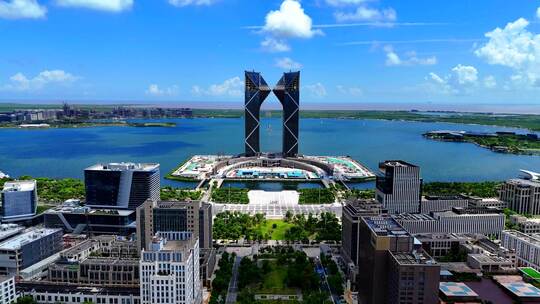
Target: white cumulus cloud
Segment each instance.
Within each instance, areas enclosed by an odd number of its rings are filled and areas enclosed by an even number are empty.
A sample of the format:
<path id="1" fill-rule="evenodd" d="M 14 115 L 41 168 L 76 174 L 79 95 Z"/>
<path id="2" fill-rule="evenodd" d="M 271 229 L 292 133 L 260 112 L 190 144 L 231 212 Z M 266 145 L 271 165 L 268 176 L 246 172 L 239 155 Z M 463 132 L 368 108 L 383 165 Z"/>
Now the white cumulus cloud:
<path id="1" fill-rule="evenodd" d="M 454 74 L 456 79 L 459 84 L 464 85 L 476 83 L 478 79 L 478 72 L 476 68 L 472 66 L 466 66 L 459 64 L 457 66 L 452 69 L 452 71 Z"/>
<path id="2" fill-rule="evenodd" d="M 371 0 L 326 0 L 327 5 L 336 6 L 357 5 L 362 4 Z"/>
<path id="3" fill-rule="evenodd" d="M 504 66 L 509 68 L 514 72 L 510 79 L 515 83 L 519 83 L 531 86 L 540 86 L 540 35 L 531 32 L 527 30 L 529 23 L 524 17 L 509 23 L 503 28 L 497 28 L 485 34 L 488 39 L 488 42 L 476 49 L 475 54 L 490 64 Z"/>
<path id="4" fill-rule="evenodd" d="M 263 26 L 262 30 L 276 37 L 289 38 L 310 38 L 317 34 L 323 33 L 321 31 L 312 29 L 312 21 L 311 17 L 307 15 L 299 2 L 294 0 L 284 0 L 280 6 L 279 10 L 271 11 L 266 15 L 265 25 Z"/>
<path id="5" fill-rule="evenodd" d="M 306 85 L 305 88 L 311 95 L 312 96 L 318 98 L 322 98 L 326 96 L 327 94 L 327 92 L 325 86 L 321 83 L 319 82 L 314 84 L 308 85 Z"/>
<path id="6" fill-rule="evenodd" d="M 237 77 L 230 78 L 219 84 L 212 84 L 206 89 L 196 85 L 192 87 L 191 92 L 194 95 L 198 96 L 202 95 L 215 96 L 221 96 L 238 97 L 243 95 L 243 91 L 244 83 L 240 78 L 241 77 L 235 76 Z"/>
<path id="7" fill-rule="evenodd" d="M 174 6 L 181 7 L 193 5 L 194 6 L 209 6 L 218 1 L 215 0 L 169 0 L 169 3 Z"/>
<path id="8" fill-rule="evenodd" d="M 478 71 L 474 66 L 470 66 L 459 64 L 451 69 L 450 73 L 444 76 L 441 76 L 433 72 L 430 73 L 426 79 L 432 85 L 431 89 L 439 93 L 460 95 L 459 94 L 470 94 L 474 88 L 478 87 Z"/>
<path id="9" fill-rule="evenodd" d="M 22 73 L 17 73 L 11 76 L 9 83 L 1 87 L 3 90 L 16 91 L 26 91 L 37 90 L 41 89 L 50 84 L 68 84 L 75 81 L 79 78 L 75 76 L 62 70 L 44 70 L 36 76 L 32 78 L 29 78 Z"/>
<path id="10" fill-rule="evenodd" d="M 540 6 L 538 9 L 537 7 L 536 16 L 536 17 L 540 19 Z"/>
<path id="11" fill-rule="evenodd" d="M 133 0 L 56 0 L 56 2 L 59 6 L 68 7 L 86 8 L 91 9 L 112 12 L 119 12 L 130 9 L 133 5 Z"/>
<path id="12" fill-rule="evenodd" d="M 9 19 L 26 19 L 24 18 L 33 19 L 42 18 L 46 16 L 47 11 L 46 7 L 43 6 L 38 3 L 37 0 L 0 0 L 0 18 Z"/>
<path id="13" fill-rule="evenodd" d="M 357 21 L 382 22 L 392 22 L 396 21 L 397 17 L 397 13 L 393 8 L 379 9 L 371 8 L 363 6 L 359 6 L 355 11 L 351 12 L 336 12 L 334 15 L 338 22 Z"/>
<path id="14" fill-rule="evenodd" d="M 173 96 L 177 95 L 179 91 L 179 87 L 176 85 L 164 88 L 160 88 L 159 85 L 155 84 L 150 84 L 146 91 L 144 92 L 148 95 L 155 96 Z"/>
<path id="15" fill-rule="evenodd" d="M 276 61 L 275 65 L 280 68 L 286 70 L 298 70 L 302 68 L 302 65 L 288 57 L 282 57 L 284 58 L 280 58 L 276 59 Z"/>
<path id="16" fill-rule="evenodd" d="M 341 85 L 337 85 L 336 88 L 339 93 L 345 95 L 353 96 L 354 97 L 358 97 L 363 95 L 363 90 L 360 88 L 356 86 L 349 87 L 347 86 Z"/>
<path id="17" fill-rule="evenodd" d="M 388 66 L 402 66 L 425 65 L 433 65 L 437 64 L 437 57 L 433 56 L 422 58 L 417 56 L 416 52 L 407 52 L 403 59 L 398 55 L 391 46 L 385 46 L 384 50 L 386 54 L 386 60 L 385 64 Z"/>
<path id="18" fill-rule="evenodd" d="M 495 77 L 491 75 L 487 76 L 486 76 L 483 81 L 485 87 L 491 89 L 491 88 L 495 88 L 497 85 L 497 83 Z"/>
<path id="19" fill-rule="evenodd" d="M 266 39 L 261 42 L 261 48 L 266 51 L 271 52 L 285 52 L 290 51 L 290 47 L 284 40 L 272 38 L 273 37 L 267 37 Z"/>

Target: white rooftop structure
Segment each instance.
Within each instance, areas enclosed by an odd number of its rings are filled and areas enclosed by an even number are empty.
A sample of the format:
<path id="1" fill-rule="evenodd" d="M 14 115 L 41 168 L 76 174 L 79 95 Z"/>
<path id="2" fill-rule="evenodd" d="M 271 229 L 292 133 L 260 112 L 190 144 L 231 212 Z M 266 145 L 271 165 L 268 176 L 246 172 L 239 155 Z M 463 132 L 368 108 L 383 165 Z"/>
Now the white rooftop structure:
<path id="1" fill-rule="evenodd" d="M 524 178 L 529 180 L 536 181 L 540 182 L 540 173 L 535 172 L 527 170 L 522 170 L 524 169 L 520 170 L 524 175 Z"/>
<path id="2" fill-rule="evenodd" d="M 4 224 L 0 225 L 0 241 L 4 240 L 23 231 L 25 228 L 21 226 L 14 224 Z"/>
<path id="3" fill-rule="evenodd" d="M 19 249 L 24 245 L 37 239 L 39 239 L 57 232 L 59 229 L 38 228 L 40 229 L 32 229 L 28 230 L 23 233 L 5 241 L 0 244 L 0 250 L 15 250 Z"/>
<path id="4" fill-rule="evenodd" d="M 155 163 L 140 163 L 124 162 L 119 163 L 115 163 L 97 164 L 86 168 L 86 170 L 105 171 L 151 171 L 159 168 L 159 164 Z"/>
<path id="5" fill-rule="evenodd" d="M 36 187 L 36 181 L 34 180 L 26 180 L 22 181 L 12 181 L 4 183 L 3 192 L 22 191 L 33 191 Z"/>

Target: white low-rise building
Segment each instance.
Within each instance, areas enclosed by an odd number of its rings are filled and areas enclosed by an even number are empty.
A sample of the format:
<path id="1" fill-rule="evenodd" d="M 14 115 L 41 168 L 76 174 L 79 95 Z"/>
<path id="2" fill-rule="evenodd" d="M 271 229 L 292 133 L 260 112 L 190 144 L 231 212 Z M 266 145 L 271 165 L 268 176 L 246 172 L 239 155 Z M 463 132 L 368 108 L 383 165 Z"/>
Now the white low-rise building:
<path id="1" fill-rule="evenodd" d="M 506 230 L 502 232 L 501 242 L 502 246 L 508 249 L 512 249 L 516 251 L 517 260 L 518 266 L 525 266 L 532 267 L 539 271 L 540 271 L 540 237 L 537 235 L 528 235 L 524 233 L 518 231 L 512 230 Z"/>
<path id="2" fill-rule="evenodd" d="M 0 304 L 9 304 L 14 303 L 17 298 L 17 295 L 15 287 L 15 277 L 13 276 L 0 276 Z"/>
<path id="3" fill-rule="evenodd" d="M 395 220 L 406 229 L 410 234 L 437 233 L 449 233 L 472 234 L 479 234 L 499 236 L 505 225 L 505 216 L 501 213 L 459 214 L 451 211 L 434 213 L 432 215 L 424 214 L 404 214 L 394 215 Z"/>
<path id="4" fill-rule="evenodd" d="M 188 232 L 159 232 L 151 243 L 149 250 L 143 250 L 141 253 L 140 268 L 140 288 L 141 304 L 167 303 L 184 304 L 200 304 L 202 301 L 202 288 L 199 273 L 199 242 L 197 238 L 193 238 L 192 234 Z"/>
<path id="5" fill-rule="evenodd" d="M 540 218 L 528 218 L 524 216 L 518 215 L 511 215 L 510 218 L 510 222 L 518 227 L 518 230 L 526 234 L 529 234 L 540 233 Z"/>

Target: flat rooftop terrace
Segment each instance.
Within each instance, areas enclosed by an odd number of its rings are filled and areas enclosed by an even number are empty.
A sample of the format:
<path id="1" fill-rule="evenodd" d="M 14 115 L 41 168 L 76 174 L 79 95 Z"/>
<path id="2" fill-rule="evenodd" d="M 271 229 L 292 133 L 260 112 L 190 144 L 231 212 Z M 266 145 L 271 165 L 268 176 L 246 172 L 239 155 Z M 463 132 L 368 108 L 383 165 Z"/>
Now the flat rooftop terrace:
<path id="1" fill-rule="evenodd" d="M 96 164 L 85 169 L 85 170 L 98 171 L 151 171 L 157 169 L 160 165 L 156 163 L 139 163 L 123 162 L 121 163 L 104 163 Z"/>
<path id="2" fill-rule="evenodd" d="M 373 217 L 365 217 L 363 218 L 366 223 L 371 230 L 376 234 L 380 236 L 410 237 L 410 234 L 393 218 L 389 216 L 375 216 Z"/>
<path id="3" fill-rule="evenodd" d="M 458 282 L 440 282 L 439 287 L 439 291 L 445 295 L 445 296 L 450 298 L 455 297 L 466 297 L 477 298 L 478 294 L 475 292 L 469 287 L 464 283 Z"/>
<path id="4" fill-rule="evenodd" d="M 42 238 L 62 230 L 60 229 L 38 228 L 40 229 L 35 229 L 29 230 L 23 233 L 5 241 L 0 244 L 0 250 L 15 250 L 19 249 L 26 244 Z"/>

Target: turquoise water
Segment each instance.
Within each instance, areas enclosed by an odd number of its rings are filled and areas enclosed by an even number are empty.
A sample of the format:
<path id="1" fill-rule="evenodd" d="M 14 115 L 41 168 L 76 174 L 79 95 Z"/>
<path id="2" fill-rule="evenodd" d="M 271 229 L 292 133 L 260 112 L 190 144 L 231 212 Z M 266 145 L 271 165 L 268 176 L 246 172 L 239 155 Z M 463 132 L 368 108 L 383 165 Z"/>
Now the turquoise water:
<path id="1" fill-rule="evenodd" d="M 194 154 L 235 154 L 243 152 L 243 119 L 173 119 L 161 120 L 177 122 L 177 126 L 173 128 L 150 128 L 106 127 L 71 129 L 24 130 L 0 129 L 0 170 L 12 176 L 28 175 L 37 176 L 83 178 L 83 168 L 99 162 L 117 162 L 124 161 L 160 163 L 163 175 Z M 498 154 L 471 144 L 438 142 L 425 139 L 420 134 L 432 130 L 443 129 L 477 131 L 515 130 L 517 129 L 471 125 L 370 120 L 302 119 L 300 130 L 300 153 L 316 155 L 348 155 L 375 170 L 378 162 L 387 159 L 403 159 L 421 166 L 423 178 L 427 181 L 461 181 L 502 180 L 516 176 L 520 168 L 540 171 L 540 157 Z M 261 126 L 261 148 L 265 151 L 279 151 L 281 147 L 281 120 L 277 118 L 263 119 Z"/>

